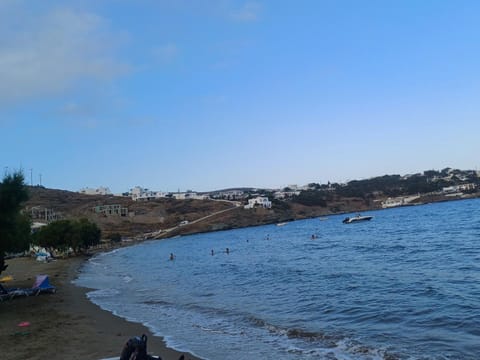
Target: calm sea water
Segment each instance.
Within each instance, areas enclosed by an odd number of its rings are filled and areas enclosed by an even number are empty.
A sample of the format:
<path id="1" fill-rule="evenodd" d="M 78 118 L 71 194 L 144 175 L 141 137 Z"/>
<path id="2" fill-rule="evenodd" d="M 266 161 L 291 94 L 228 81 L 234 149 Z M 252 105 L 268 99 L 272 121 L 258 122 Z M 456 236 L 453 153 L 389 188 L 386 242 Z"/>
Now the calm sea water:
<path id="1" fill-rule="evenodd" d="M 342 225 L 343 215 L 292 222 L 282 226 L 272 225 L 189 236 L 145 243 L 96 256 L 86 263 L 76 283 L 96 290 L 88 294 L 91 301 L 119 316 L 145 324 L 155 333 L 165 337 L 169 345 L 183 351 L 189 351 L 205 359 L 379 359 L 480 359 L 480 200 L 467 200 L 367 212 L 375 217 L 369 222 Z M 169 253 L 175 253 L 175 260 L 169 261 Z"/>

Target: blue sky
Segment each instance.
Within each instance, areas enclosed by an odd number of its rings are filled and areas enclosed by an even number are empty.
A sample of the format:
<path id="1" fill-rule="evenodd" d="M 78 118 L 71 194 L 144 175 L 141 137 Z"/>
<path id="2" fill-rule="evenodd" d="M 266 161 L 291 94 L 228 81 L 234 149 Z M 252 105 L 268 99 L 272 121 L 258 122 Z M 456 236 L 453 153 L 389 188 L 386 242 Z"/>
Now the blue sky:
<path id="1" fill-rule="evenodd" d="M 307 0 L 303 1 L 177 0 L 88 0 L 54 1 L 0 0 L 0 164 L 4 171 L 23 168 L 28 182 L 38 183 L 51 188 L 78 190 L 83 187 L 107 186 L 117 194 L 138 185 L 155 190 L 172 191 L 190 189 L 200 191 L 245 186 L 274 188 L 294 184 L 340 182 L 388 174 L 405 174 L 448 167 L 475 170 L 480 164 L 480 18 L 480 1 L 377 1 Z"/>

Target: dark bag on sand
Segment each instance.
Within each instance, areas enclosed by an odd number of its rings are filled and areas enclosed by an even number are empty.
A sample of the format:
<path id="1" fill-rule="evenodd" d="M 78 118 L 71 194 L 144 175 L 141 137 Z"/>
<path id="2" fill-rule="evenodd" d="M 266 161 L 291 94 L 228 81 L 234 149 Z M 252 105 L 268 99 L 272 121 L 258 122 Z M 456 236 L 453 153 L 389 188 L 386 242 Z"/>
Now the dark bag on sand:
<path id="1" fill-rule="evenodd" d="M 147 337 L 144 333 L 141 337 L 135 337 L 128 340 L 124 346 L 119 360 L 161 360 L 161 357 L 154 357 L 147 355 Z"/>
<path id="2" fill-rule="evenodd" d="M 120 360 L 162 360 L 160 356 L 157 357 L 148 355 L 147 352 L 147 337 L 144 333 L 141 337 L 135 337 L 128 340 L 124 346 L 120 356 Z M 184 355 L 181 355 L 179 360 L 184 360 Z"/>

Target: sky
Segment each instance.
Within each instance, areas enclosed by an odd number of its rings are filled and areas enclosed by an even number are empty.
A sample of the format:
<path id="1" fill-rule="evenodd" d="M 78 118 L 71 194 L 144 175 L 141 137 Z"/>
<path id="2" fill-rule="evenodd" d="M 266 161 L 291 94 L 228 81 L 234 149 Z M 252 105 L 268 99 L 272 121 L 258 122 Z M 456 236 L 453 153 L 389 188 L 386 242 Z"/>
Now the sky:
<path id="1" fill-rule="evenodd" d="M 74 191 L 105 186 L 115 193 L 125 192 L 137 185 L 159 191 L 207 191 L 236 187 L 278 188 L 293 184 L 343 182 L 390 174 L 402 175 L 443 168 L 476 169 L 480 164 L 480 4 L 477 0 L 381 0 L 257 0 L 78 0 L 62 1 L 0 0 L 0 167 L 3 172 L 23 170 L 27 184 Z"/>

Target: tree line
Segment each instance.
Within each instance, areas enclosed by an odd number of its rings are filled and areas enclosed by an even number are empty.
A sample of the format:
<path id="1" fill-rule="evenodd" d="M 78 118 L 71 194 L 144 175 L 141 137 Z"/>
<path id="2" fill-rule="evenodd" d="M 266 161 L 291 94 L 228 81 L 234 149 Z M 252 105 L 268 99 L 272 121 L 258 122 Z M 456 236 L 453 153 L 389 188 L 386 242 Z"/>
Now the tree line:
<path id="1" fill-rule="evenodd" d="M 292 201 L 308 206 L 321 206 L 325 207 L 332 198 L 337 197 L 353 198 L 354 197 L 366 200 L 374 198 L 380 195 L 391 197 L 403 196 L 432 193 L 441 191 L 445 187 L 467 183 L 472 183 L 480 186 L 480 180 L 475 172 L 471 170 L 464 171 L 446 168 L 440 171 L 431 170 L 423 172 L 423 174 L 415 174 L 407 177 L 403 177 L 399 175 L 386 175 L 363 180 L 354 180 L 344 184 L 335 184 L 322 185 L 314 183 L 309 184 L 309 190 L 300 191 L 300 194 L 292 198 Z"/>
<path id="2" fill-rule="evenodd" d="M 101 238 L 101 230 L 93 223 L 86 219 L 74 220 L 63 220 L 52 222 L 33 233 L 31 230 L 31 220 L 29 216 L 21 212 L 22 204 L 29 199 L 28 189 L 24 182 L 24 176 L 22 172 L 18 171 L 10 174 L 5 174 L 3 180 L 0 184 L 0 273 L 6 269 L 5 260 L 6 253 L 16 253 L 28 250 L 31 244 L 63 250 L 70 248 L 77 252 L 99 243 Z"/>

